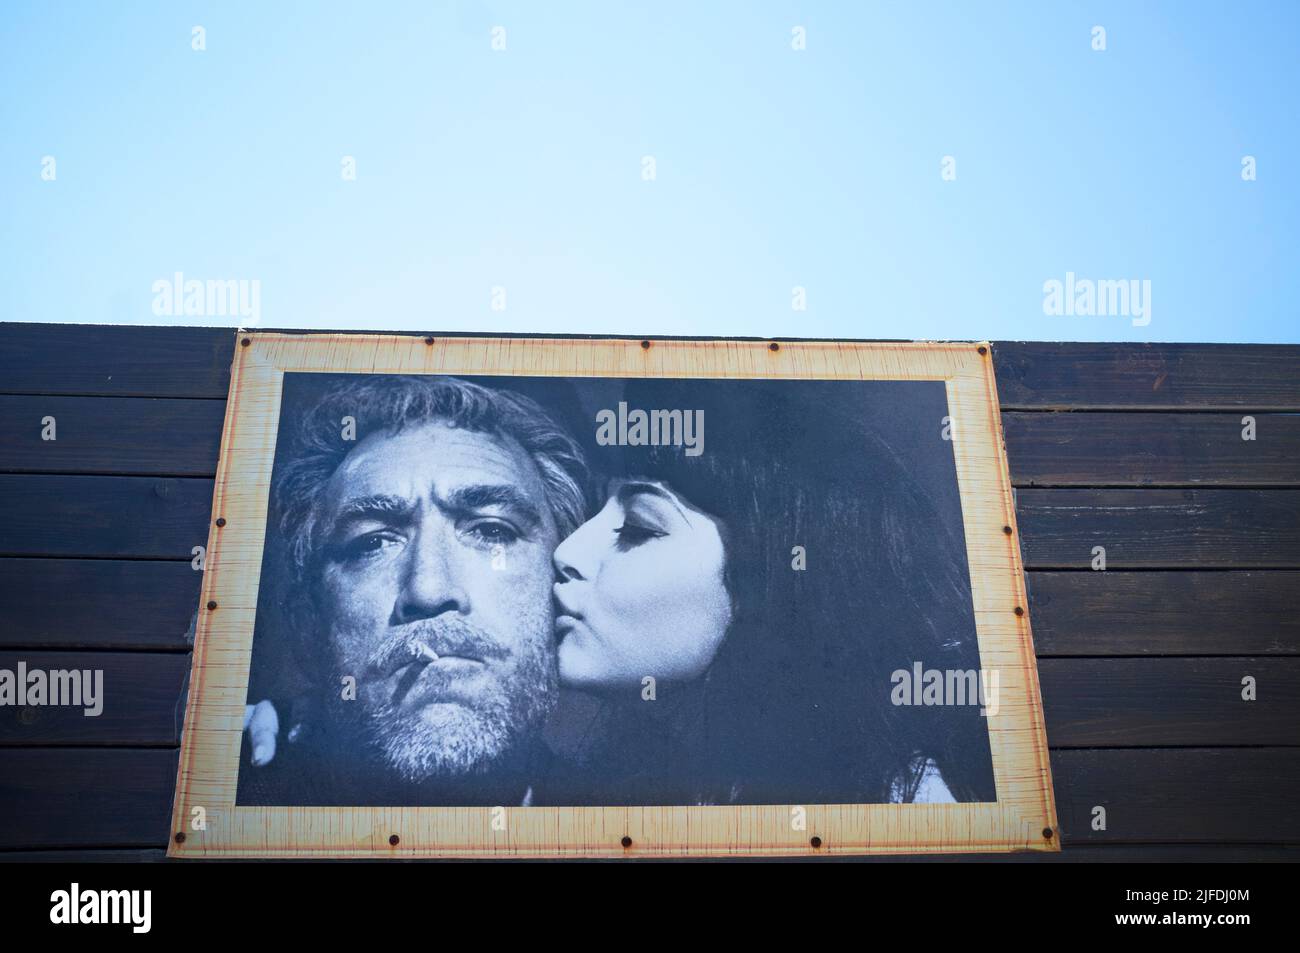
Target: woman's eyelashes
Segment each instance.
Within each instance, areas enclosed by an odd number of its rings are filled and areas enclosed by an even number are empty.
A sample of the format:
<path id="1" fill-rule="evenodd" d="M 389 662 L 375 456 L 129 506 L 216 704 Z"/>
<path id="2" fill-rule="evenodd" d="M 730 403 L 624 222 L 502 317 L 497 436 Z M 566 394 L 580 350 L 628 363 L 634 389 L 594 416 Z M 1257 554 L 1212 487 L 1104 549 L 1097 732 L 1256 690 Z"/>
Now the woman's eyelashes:
<path id="1" fill-rule="evenodd" d="M 614 530 L 619 548 L 625 550 L 667 535 L 667 531 L 655 521 L 632 509 L 622 511 L 621 522 Z"/>
<path id="2" fill-rule="evenodd" d="M 665 535 L 661 532 L 625 521 L 622 525 L 616 528 L 615 532 L 618 538 L 618 544 L 625 549 Z"/>

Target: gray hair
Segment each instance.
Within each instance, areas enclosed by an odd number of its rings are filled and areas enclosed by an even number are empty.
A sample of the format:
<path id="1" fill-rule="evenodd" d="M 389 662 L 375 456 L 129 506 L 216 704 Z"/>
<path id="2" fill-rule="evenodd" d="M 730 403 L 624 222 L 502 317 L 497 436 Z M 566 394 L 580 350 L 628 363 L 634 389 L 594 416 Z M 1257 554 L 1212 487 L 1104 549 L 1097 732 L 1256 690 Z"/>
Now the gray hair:
<path id="1" fill-rule="evenodd" d="M 547 503 L 561 540 L 579 526 L 585 517 L 584 494 L 588 470 L 579 444 L 534 400 L 509 390 L 494 390 L 459 378 L 434 375 L 395 375 L 360 378 L 331 387 L 319 401 L 302 414 L 291 437 L 293 457 L 276 477 L 272 495 L 279 505 L 281 532 L 288 545 L 296 578 L 303 582 L 319 542 L 321 496 L 327 482 L 356 443 L 341 439 L 342 417 L 353 416 L 359 435 L 385 431 L 400 432 L 404 427 L 438 421 L 454 427 L 516 441 L 531 458 L 540 472 Z"/>

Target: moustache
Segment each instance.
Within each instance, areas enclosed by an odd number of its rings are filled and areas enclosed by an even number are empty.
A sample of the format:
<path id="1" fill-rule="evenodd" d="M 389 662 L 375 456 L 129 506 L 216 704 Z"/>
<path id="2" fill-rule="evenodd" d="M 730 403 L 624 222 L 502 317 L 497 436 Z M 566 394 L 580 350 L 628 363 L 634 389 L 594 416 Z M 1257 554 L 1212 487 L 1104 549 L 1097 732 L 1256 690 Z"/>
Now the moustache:
<path id="1" fill-rule="evenodd" d="M 510 654 L 509 650 L 494 640 L 482 630 L 458 617 L 433 619 L 411 625 L 408 630 L 385 641 L 370 656 L 367 667 L 370 673 L 383 678 L 414 662 L 431 662 L 442 656 L 456 656 L 485 662 L 506 659 Z"/>

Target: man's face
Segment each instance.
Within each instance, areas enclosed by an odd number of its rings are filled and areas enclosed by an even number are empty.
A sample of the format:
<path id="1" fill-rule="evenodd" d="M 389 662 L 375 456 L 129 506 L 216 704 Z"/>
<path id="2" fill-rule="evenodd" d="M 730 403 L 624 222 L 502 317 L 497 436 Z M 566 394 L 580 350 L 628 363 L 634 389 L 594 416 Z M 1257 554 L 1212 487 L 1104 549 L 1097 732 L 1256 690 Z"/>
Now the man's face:
<path id="1" fill-rule="evenodd" d="M 356 678 L 357 698 L 340 704 L 359 707 L 347 713 L 389 765 L 410 780 L 482 773 L 538 728 L 555 703 L 557 680 L 554 654 L 551 556 L 558 542 L 537 466 L 516 442 L 431 423 L 367 436 L 349 453 L 327 484 L 322 500 L 320 606 L 336 675 Z"/>

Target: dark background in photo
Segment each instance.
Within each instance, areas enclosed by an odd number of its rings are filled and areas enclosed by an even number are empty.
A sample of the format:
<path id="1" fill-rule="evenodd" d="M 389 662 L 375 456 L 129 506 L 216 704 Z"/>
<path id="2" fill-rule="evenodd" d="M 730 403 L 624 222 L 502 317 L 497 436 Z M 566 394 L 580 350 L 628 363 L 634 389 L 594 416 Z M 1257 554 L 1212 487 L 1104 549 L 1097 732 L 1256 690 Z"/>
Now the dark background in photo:
<path id="1" fill-rule="evenodd" d="M 597 445 L 597 412 L 627 401 L 629 409 L 704 409 L 704 449 L 699 458 L 660 461 L 691 485 L 677 490 L 707 513 L 735 505 L 736 490 L 707 467 L 729 460 L 791 484 L 772 488 L 772 499 L 785 499 L 797 483 L 805 499 L 888 496 L 884 538 L 851 538 L 840 531 L 815 539 L 806 534 L 819 523 L 793 513 L 765 530 L 765 558 L 786 571 L 772 574 L 789 592 L 747 594 L 774 607 L 732 653 L 734 705 L 682 700 L 687 727 L 671 718 L 643 718 L 635 710 L 566 690 L 543 738 L 551 757 L 539 775 L 535 803 L 553 805 L 744 803 L 816 804 L 887 801 L 862 781 L 863 735 L 885 732 L 922 740 L 926 752 L 938 752 L 943 779 L 957 801 L 996 801 L 987 730 L 979 705 L 905 707 L 888 704 L 894 669 L 980 669 L 952 442 L 942 435 L 947 404 L 944 382 L 513 377 L 461 375 L 483 386 L 513 390 L 537 401 L 582 445 L 592 471 L 588 516 L 600 508 L 605 483 L 610 477 L 641 476 L 653 449 Z M 295 743 L 284 736 L 299 721 L 310 736 L 313 686 L 305 681 L 282 616 L 286 554 L 274 498 L 269 510 L 247 702 L 275 701 L 281 724 L 280 759 Z M 332 386 L 357 375 L 286 373 L 272 480 L 295 449 L 287 438 L 296 417 Z M 277 767 L 252 768 L 246 738 L 240 760 L 238 804 L 272 804 L 259 778 Z M 889 585 L 872 596 L 873 574 L 889 563 Z M 793 546 L 805 546 L 807 570 L 790 569 Z M 660 711 L 674 705 L 674 686 L 659 686 Z M 421 804 L 452 804 L 432 789 Z M 317 732 L 311 743 L 328 756 L 328 740 Z M 870 640 L 890 646 L 886 655 L 872 656 Z M 367 803 L 384 804 L 385 794 L 379 788 Z M 746 780 L 729 785 L 728 769 Z"/>

